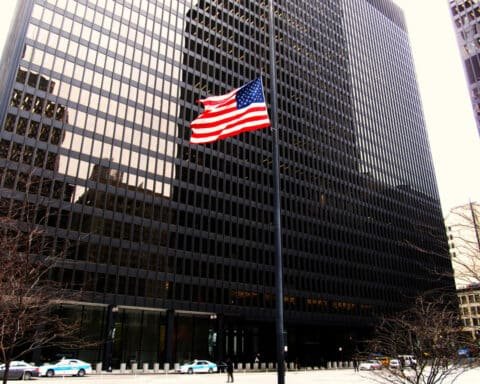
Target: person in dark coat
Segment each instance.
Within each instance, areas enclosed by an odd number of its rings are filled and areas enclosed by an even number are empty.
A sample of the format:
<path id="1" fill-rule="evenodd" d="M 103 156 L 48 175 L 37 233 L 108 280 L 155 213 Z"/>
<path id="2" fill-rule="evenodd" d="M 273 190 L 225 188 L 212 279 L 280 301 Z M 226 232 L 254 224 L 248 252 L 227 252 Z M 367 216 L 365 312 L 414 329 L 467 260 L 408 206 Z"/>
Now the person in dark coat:
<path id="1" fill-rule="evenodd" d="M 354 357 L 353 362 L 354 371 L 357 372 L 359 371 L 359 362 L 357 358 L 355 358 Z"/>
<path id="2" fill-rule="evenodd" d="M 227 374 L 227 383 L 230 382 L 234 383 L 233 372 L 233 363 L 229 358 L 226 363 L 227 367 L 226 366 Z"/>

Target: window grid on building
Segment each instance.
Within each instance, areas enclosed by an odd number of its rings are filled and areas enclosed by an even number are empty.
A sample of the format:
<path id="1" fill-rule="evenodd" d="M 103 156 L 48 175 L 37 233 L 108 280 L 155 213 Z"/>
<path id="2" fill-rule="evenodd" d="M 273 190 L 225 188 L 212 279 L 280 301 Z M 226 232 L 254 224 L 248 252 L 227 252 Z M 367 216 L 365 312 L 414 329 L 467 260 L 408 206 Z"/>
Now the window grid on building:
<path id="1" fill-rule="evenodd" d="M 9 104 L 2 122 L 0 149 L 0 185 L 7 192 L 1 196 L 19 202 L 27 199 L 37 210 L 37 220 L 57 243 L 67 248 L 67 260 L 55 276 L 71 288 L 82 288 L 90 303 L 241 316 L 249 321 L 274 321 L 274 281 L 272 142 L 269 130 L 256 131 L 205 146 L 190 145 L 189 123 L 202 110 L 195 100 L 207 95 L 224 93 L 260 75 L 264 78 L 267 101 L 271 96 L 268 17 L 265 2 L 224 0 L 176 1 L 34 0 L 31 5 L 22 57 L 7 95 Z M 418 292 L 439 284 L 430 267 L 449 268 L 447 261 L 426 255 L 440 253 L 440 245 L 426 233 L 444 231 L 439 201 L 402 12 L 388 0 L 349 1 L 295 2 L 283 0 L 275 2 L 275 26 L 279 133 L 286 320 L 303 323 L 368 325 L 374 315 L 400 308 Z M 394 76 L 388 68 L 398 71 L 394 88 L 385 84 Z M 431 253 L 414 248 L 419 243 Z M 240 336 L 244 330 L 227 333 Z"/>

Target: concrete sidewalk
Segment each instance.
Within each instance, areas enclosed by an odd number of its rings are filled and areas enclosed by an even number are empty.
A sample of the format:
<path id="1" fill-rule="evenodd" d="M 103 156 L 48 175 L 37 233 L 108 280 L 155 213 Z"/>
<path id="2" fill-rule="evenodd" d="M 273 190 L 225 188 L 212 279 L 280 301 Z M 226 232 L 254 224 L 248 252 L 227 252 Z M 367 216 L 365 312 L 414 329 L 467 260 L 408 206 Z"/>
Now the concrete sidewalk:
<path id="1" fill-rule="evenodd" d="M 192 375 L 170 374 L 148 374 L 128 375 L 112 374 L 90 375 L 82 378 L 74 377 L 65 377 L 43 378 L 35 379 L 35 384 L 42 384 L 46 383 L 55 384 L 91 384 L 95 383 L 106 384 L 128 383 L 135 384 L 224 384 L 227 378 L 226 373 L 219 373 L 217 374 L 196 374 Z M 379 382 L 375 372 L 355 372 L 350 369 L 340 370 L 302 371 L 292 371 L 286 373 L 285 384 L 378 384 Z M 235 384 L 277 384 L 277 376 L 275 372 L 255 373 L 234 372 Z M 454 383 L 459 384 L 476 384 L 480 383 L 480 367 L 467 371 Z"/>

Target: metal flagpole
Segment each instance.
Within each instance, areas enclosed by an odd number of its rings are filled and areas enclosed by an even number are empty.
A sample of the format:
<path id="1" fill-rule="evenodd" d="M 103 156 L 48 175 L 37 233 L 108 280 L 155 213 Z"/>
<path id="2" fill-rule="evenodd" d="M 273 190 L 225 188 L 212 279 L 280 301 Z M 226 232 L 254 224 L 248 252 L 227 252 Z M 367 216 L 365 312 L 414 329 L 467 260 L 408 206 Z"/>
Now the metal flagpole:
<path id="1" fill-rule="evenodd" d="M 274 238 L 275 246 L 275 282 L 276 304 L 276 327 L 277 361 L 277 384 L 284 384 L 285 380 L 284 343 L 283 302 L 283 269 L 281 236 L 281 209 L 280 188 L 278 134 L 277 103 L 276 80 L 276 65 L 274 21 L 273 0 L 268 0 L 269 10 L 269 46 L 270 68 L 270 95 L 271 117 L 273 145 L 273 150 L 272 154 L 273 158 L 274 202 L 274 216 L 275 234 Z"/>

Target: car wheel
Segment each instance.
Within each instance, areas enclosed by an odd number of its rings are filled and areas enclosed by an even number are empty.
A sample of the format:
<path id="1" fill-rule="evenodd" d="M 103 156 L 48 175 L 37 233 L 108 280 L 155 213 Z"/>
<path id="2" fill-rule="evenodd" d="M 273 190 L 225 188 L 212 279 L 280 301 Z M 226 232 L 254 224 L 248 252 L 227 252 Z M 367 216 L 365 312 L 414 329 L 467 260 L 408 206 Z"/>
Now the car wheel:
<path id="1" fill-rule="evenodd" d="M 53 377 L 54 375 L 54 371 L 50 369 L 48 371 L 47 369 L 46 376 L 49 377 Z"/>
<path id="2" fill-rule="evenodd" d="M 24 372 L 22 377 L 24 381 L 25 380 L 30 380 L 32 376 L 31 372 L 27 371 L 25 372 Z"/>
<path id="3" fill-rule="evenodd" d="M 77 374 L 78 377 L 82 377 L 85 376 L 85 371 L 84 369 L 80 369 Z"/>
<path id="4" fill-rule="evenodd" d="M 193 374 L 193 369 L 191 368 L 188 369 L 188 374 Z"/>
<path id="5" fill-rule="evenodd" d="M 211 368 L 209 368 L 208 373 L 213 373 L 213 369 Z"/>

